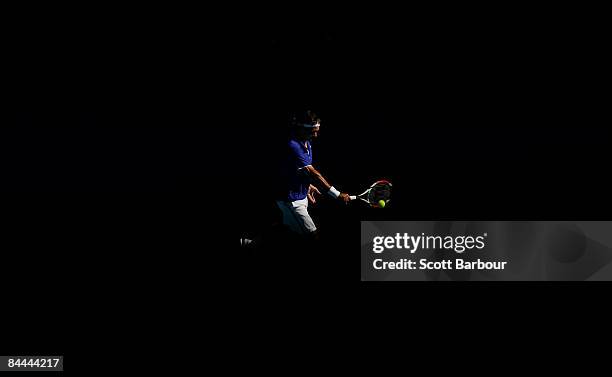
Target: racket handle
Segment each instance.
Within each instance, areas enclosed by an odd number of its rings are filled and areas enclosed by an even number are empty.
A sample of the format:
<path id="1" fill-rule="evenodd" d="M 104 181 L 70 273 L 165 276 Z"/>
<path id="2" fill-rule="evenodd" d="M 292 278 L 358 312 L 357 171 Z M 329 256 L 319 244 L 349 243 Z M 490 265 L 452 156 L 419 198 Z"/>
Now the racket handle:
<path id="1" fill-rule="evenodd" d="M 349 196 L 350 200 L 356 200 L 357 198 L 357 196 Z"/>

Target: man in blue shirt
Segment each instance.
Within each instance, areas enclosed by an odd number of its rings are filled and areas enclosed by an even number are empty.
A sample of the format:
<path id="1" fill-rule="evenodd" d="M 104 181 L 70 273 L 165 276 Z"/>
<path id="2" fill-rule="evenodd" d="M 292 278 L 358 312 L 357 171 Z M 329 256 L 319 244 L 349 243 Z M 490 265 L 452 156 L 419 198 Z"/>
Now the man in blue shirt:
<path id="1" fill-rule="evenodd" d="M 277 203 L 283 215 L 283 224 L 297 234 L 317 237 L 317 229 L 307 210 L 309 202 L 313 205 L 316 201 L 316 195 L 321 193 L 320 188 L 332 197 L 347 203 L 351 200 L 349 195 L 341 192 L 334 188 L 313 165 L 313 158 L 311 140 L 317 138 L 320 130 L 320 120 L 311 110 L 304 113 L 295 115 L 291 121 L 291 135 L 288 142 L 287 154 L 284 169 L 284 177 L 285 187 Z"/>

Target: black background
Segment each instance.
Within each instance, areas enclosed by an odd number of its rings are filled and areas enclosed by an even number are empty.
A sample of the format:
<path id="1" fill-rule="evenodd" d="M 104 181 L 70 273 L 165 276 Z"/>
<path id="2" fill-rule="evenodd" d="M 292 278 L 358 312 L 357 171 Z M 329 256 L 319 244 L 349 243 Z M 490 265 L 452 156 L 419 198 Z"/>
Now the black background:
<path id="1" fill-rule="evenodd" d="M 360 219 L 430 220 L 561 219 L 579 218 L 602 219 L 609 213 L 607 170 L 610 141 L 601 91 L 602 67 L 606 59 L 601 50 L 601 28 L 597 23 L 577 25 L 565 19 L 543 23 L 540 17 L 518 21 L 501 17 L 464 22 L 425 18 L 412 22 L 389 19 L 372 25 L 357 23 L 350 29 L 334 27 L 333 20 L 319 20 L 304 28 L 296 26 L 252 36 L 249 50 L 241 56 L 249 63 L 236 71 L 246 76 L 247 89 L 242 94 L 250 106 L 242 106 L 246 119 L 237 123 L 244 160 L 234 160 L 239 201 L 238 212 L 244 228 L 260 227 L 270 209 L 265 199 L 269 182 L 274 182 L 275 169 L 286 128 L 286 111 L 307 107 L 322 115 L 321 135 L 314 145 L 315 164 L 338 189 L 357 194 L 376 179 L 387 178 L 395 184 L 392 205 L 383 211 L 356 206 L 348 208 L 323 200 L 312 212 L 322 231 L 328 235 L 325 251 L 294 255 L 289 252 L 267 259 L 263 267 L 255 268 L 255 279 L 267 276 L 273 279 L 290 264 L 292 273 L 300 278 L 313 276 L 313 271 L 327 279 L 346 279 L 348 251 L 356 247 Z M 227 221 L 236 223 L 232 213 Z"/>
<path id="2" fill-rule="evenodd" d="M 149 326 L 151 315 L 172 308 L 179 312 L 196 313 L 212 288 L 261 281 L 308 286 L 358 280 L 358 228 L 361 219 L 431 220 L 436 219 L 549 219 L 598 220 L 609 214 L 608 166 L 610 142 L 603 92 L 606 83 L 602 25 L 575 14 L 573 18 L 542 14 L 517 18 L 493 10 L 487 17 L 458 17 L 450 9 L 365 12 L 359 15 L 331 9 L 278 13 L 276 8 L 224 12 L 221 22 L 213 11 L 134 8 L 82 10 L 30 10 L 13 14 L 12 23 L 6 23 L 8 62 L 0 139 L 3 173 L 5 240 L 3 285 L 13 292 L 15 311 L 5 311 L 17 325 L 43 319 L 42 327 L 7 337 L 7 344 L 34 343 L 61 351 L 108 339 L 117 349 L 175 331 Z M 378 177 L 392 179 L 395 191 L 391 207 L 379 211 L 322 200 L 314 215 L 327 241 L 307 255 L 244 255 L 232 245 L 242 233 L 263 226 L 270 213 L 269 185 L 275 181 L 276 152 L 283 139 L 289 110 L 314 109 L 322 118 L 321 138 L 314 144 L 315 164 L 340 190 L 357 193 Z M 214 263 L 221 259 L 237 269 L 223 269 Z M 29 300 L 33 293 L 42 300 L 35 304 Z"/>

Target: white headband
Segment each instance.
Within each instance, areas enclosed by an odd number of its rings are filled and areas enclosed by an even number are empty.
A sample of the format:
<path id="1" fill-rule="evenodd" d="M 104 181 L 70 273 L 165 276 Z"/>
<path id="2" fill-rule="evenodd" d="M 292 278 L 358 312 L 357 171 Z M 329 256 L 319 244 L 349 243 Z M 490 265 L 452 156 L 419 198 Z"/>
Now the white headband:
<path id="1" fill-rule="evenodd" d="M 311 128 L 320 127 L 320 123 L 318 120 L 316 123 L 310 124 L 297 124 L 300 126 L 306 128 Z"/>

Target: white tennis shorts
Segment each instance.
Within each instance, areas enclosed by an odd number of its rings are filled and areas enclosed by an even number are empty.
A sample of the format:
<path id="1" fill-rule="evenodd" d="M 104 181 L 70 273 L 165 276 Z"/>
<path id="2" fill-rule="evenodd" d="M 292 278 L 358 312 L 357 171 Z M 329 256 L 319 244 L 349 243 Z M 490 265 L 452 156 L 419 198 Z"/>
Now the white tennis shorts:
<path id="1" fill-rule="evenodd" d="M 317 229 L 307 210 L 308 206 L 308 198 L 304 198 L 304 199 L 291 202 L 277 201 L 277 205 L 281 210 L 283 218 L 283 223 L 293 231 L 301 235 L 309 234 L 313 232 Z"/>

